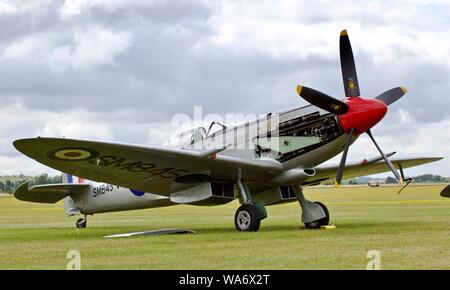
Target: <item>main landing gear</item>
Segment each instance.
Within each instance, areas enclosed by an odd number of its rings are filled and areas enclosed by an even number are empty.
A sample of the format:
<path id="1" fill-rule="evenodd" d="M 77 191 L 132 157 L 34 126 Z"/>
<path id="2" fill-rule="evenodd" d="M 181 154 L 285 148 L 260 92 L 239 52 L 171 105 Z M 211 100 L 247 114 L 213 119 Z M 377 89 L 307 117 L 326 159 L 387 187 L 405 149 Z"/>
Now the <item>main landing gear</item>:
<path id="1" fill-rule="evenodd" d="M 84 215 L 84 218 L 81 218 L 76 221 L 76 228 L 86 228 L 87 224 L 87 215 Z"/>
<path id="2" fill-rule="evenodd" d="M 325 205 L 319 202 L 312 202 L 306 199 L 300 186 L 296 185 L 291 187 L 297 197 L 301 207 L 302 211 L 301 219 L 307 229 L 320 229 L 322 226 L 329 225 L 330 216 L 328 210 Z"/>
<path id="3" fill-rule="evenodd" d="M 238 183 L 239 190 L 243 204 L 237 209 L 234 219 L 235 223 L 235 227 L 237 231 L 258 231 L 260 226 L 261 220 L 267 217 L 267 213 L 264 206 L 260 204 L 256 204 L 252 201 L 250 193 L 246 184 L 240 180 L 236 183 Z"/>

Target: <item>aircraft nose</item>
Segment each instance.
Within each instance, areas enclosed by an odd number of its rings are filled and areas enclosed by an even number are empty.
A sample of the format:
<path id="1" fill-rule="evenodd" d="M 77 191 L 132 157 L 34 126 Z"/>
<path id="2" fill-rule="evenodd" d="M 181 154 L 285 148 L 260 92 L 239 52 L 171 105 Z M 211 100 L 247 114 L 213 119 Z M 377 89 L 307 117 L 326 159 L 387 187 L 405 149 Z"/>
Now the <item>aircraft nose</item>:
<path id="1" fill-rule="evenodd" d="M 356 134 L 361 134 L 365 132 L 371 128 L 379 122 L 385 115 L 387 111 L 387 105 L 383 102 L 379 100 L 375 99 L 364 99 L 360 97 L 353 97 L 351 98 L 347 98 L 344 102 L 348 105 L 349 109 L 347 113 L 339 116 L 338 119 L 341 126 L 346 133 L 349 133 L 351 128 L 356 128 Z"/>

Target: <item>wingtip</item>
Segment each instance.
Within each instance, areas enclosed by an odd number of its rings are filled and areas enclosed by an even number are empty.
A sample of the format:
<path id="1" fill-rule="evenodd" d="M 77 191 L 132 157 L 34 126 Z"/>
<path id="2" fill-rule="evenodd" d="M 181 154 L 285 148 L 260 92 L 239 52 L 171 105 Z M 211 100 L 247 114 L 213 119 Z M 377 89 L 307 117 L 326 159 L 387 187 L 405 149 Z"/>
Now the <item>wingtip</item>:
<path id="1" fill-rule="evenodd" d="M 13 141 L 13 145 L 16 149 L 20 151 L 21 145 L 23 144 L 28 140 L 26 139 L 18 139 Z"/>
<path id="2" fill-rule="evenodd" d="M 404 94 L 408 93 L 407 92 L 407 89 L 404 87 L 400 87 Z"/>
<path id="3" fill-rule="evenodd" d="M 300 95 L 302 90 L 302 86 L 298 85 L 297 86 L 297 91 L 298 95 Z"/>
<path id="4" fill-rule="evenodd" d="M 345 29 L 341 31 L 340 36 L 347 36 L 348 34 L 347 30 Z"/>
<path id="5" fill-rule="evenodd" d="M 42 139 L 39 136 L 35 138 L 30 138 L 18 139 L 13 141 L 12 144 L 16 150 L 30 157 L 29 153 L 32 151 L 36 151 L 35 149 L 37 148 L 38 142 Z"/>
<path id="6" fill-rule="evenodd" d="M 22 147 L 29 143 L 31 141 L 35 139 L 36 138 L 25 138 L 23 139 L 18 139 L 13 141 L 13 145 L 17 150 L 21 151 Z"/>
<path id="7" fill-rule="evenodd" d="M 338 181 L 335 180 L 334 184 L 335 188 L 339 188 L 340 185 Z"/>

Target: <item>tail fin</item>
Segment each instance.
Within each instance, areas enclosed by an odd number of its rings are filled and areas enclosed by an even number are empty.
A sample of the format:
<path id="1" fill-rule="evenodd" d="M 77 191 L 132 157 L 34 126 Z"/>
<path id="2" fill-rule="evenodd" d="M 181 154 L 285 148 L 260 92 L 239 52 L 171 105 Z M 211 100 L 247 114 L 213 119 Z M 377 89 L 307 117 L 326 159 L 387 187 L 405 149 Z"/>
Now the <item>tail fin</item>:
<path id="1" fill-rule="evenodd" d="M 62 174 L 62 181 L 63 183 L 74 184 L 81 184 L 85 183 L 83 178 L 74 176 L 69 174 L 63 173 Z"/>

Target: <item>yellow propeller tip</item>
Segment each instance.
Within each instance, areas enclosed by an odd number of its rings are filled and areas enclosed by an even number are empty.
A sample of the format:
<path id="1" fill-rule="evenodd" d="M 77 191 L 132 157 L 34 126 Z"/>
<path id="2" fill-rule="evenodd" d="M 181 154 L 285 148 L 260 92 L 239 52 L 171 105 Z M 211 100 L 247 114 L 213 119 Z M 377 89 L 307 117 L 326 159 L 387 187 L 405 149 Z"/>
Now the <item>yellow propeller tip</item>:
<path id="1" fill-rule="evenodd" d="M 348 34 L 346 29 L 345 29 L 341 31 L 340 35 L 343 36 L 347 36 Z"/>
<path id="2" fill-rule="evenodd" d="M 334 183 L 335 188 L 338 188 L 340 185 L 336 180 Z"/>
<path id="3" fill-rule="evenodd" d="M 302 90 L 302 86 L 298 85 L 297 88 L 297 92 L 300 96 Z"/>
<path id="4" fill-rule="evenodd" d="M 407 93 L 407 89 L 403 87 L 400 87 L 404 94 L 405 93 L 406 94 Z"/>

